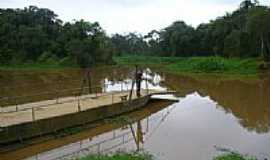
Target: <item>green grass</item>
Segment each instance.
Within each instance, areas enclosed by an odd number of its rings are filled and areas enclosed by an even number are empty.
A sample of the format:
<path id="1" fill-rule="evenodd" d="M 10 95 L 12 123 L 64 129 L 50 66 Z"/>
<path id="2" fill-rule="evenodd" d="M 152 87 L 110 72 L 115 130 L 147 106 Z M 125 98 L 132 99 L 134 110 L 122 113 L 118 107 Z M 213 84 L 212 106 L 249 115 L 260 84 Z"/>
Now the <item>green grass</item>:
<path id="1" fill-rule="evenodd" d="M 176 57 L 156 57 L 134 56 L 126 56 L 124 57 L 114 57 L 114 61 L 118 64 L 123 65 L 134 65 L 136 64 L 142 66 L 157 67 L 166 71 L 176 73 L 202 74 L 218 74 L 223 73 L 221 74 L 246 75 L 255 75 L 260 72 L 258 69 L 261 61 L 255 58 L 242 59 L 240 58 L 230 58 L 230 59 L 219 57 L 192 57 L 188 58 Z M 78 66 L 73 65 L 69 65 L 62 63 L 26 63 L 24 64 L 20 64 L 4 65 L 0 66 L 0 69 L 4 70 L 23 69 L 55 69 L 78 68 Z"/>
<path id="2" fill-rule="evenodd" d="M 213 159 L 216 160 L 257 160 L 255 157 L 245 156 L 238 153 L 231 152 L 233 153 L 228 153 L 218 156 L 215 158 Z"/>
<path id="3" fill-rule="evenodd" d="M 144 153 L 115 153 L 117 154 L 109 155 L 91 155 L 84 157 L 78 160 L 151 160 L 153 159 L 151 155 Z"/>
<path id="4" fill-rule="evenodd" d="M 258 67 L 261 62 L 257 59 L 253 58 L 244 59 L 238 58 L 230 58 L 230 59 L 219 57 L 192 57 L 188 58 L 176 57 L 153 57 L 131 56 L 124 57 L 115 57 L 114 59 L 118 64 L 123 65 L 133 65 L 135 64 L 145 66 L 155 67 L 159 67 L 166 71 L 170 72 L 179 73 L 196 73 L 194 74 L 201 73 L 225 74 L 246 75 L 255 75 L 259 73 Z"/>
<path id="5" fill-rule="evenodd" d="M 78 159 L 79 160 L 153 160 L 153 156 L 149 154 L 145 153 L 139 153 L 136 152 L 132 153 L 118 153 L 110 155 L 89 155 L 85 157 Z M 257 160 L 256 157 L 247 156 L 239 154 L 240 153 L 233 152 L 229 152 L 231 153 L 226 153 L 221 155 L 214 158 L 212 159 L 215 160 Z"/>

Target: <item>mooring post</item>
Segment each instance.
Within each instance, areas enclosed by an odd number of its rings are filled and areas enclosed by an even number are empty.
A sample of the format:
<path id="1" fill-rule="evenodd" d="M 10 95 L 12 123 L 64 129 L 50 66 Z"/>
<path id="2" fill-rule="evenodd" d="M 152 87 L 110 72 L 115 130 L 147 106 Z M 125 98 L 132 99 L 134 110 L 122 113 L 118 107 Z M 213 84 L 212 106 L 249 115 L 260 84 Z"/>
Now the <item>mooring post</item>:
<path id="1" fill-rule="evenodd" d="M 78 112 L 82 112 L 81 111 L 80 98 L 80 97 L 79 93 L 78 96 Z"/>
<path id="2" fill-rule="evenodd" d="M 35 110 L 33 106 L 32 109 L 32 120 L 35 121 L 36 119 L 35 114 Z"/>
<path id="3" fill-rule="evenodd" d="M 135 84 L 137 72 L 138 72 L 138 66 L 136 66 L 135 74 L 133 78 L 132 79 L 131 89 L 129 95 L 129 101 L 133 100 L 132 99 L 133 89 Z"/>
<path id="4" fill-rule="evenodd" d="M 16 112 L 18 112 L 19 111 L 17 99 L 15 96 L 15 102 Z"/>
<path id="5" fill-rule="evenodd" d="M 59 93 L 60 85 L 59 81 L 60 82 L 58 78 L 57 82 L 56 93 L 56 104 L 60 103 L 59 102 L 59 94 L 58 96 Z"/>

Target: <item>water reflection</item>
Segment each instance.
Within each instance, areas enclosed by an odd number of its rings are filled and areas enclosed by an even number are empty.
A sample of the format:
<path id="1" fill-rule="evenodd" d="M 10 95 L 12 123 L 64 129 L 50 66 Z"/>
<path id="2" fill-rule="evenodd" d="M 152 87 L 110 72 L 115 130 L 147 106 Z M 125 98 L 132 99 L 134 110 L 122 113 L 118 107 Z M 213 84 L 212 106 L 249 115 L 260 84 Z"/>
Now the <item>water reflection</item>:
<path id="1" fill-rule="evenodd" d="M 44 71 L 25 71 L 21 73 L 20 71 L 4 71 L 0 72 L 0 106 L 7 106 L 26 103 L 39 101 L 43 100 L 47 100 L 56 99 L 56 97 L 65 97 L 76 96 L 79 94 L 89 94 L 89 92 L 98 93 L 114 91 L 127 90 L 131 89 L 132 80 L 134 77 L 134 69 L 130 68 L 124 68 L 114 67 L 110 68 L 104 67 L 106 68 L 96 68 L 91 70 L 90 81 L 85 81 L 85 74 L 83 70 L 70 70 L 50 71 L 52 70 Z M 145 89 L 147 88 L 157 90 L 166 90 L 166 87 L 161 85 L 161 83 L 164 79 L 160 78 L 162 77 L 149 69 L 144 71 L 143 77 L 149 80 L 142 81 L 142 88 Z M 88 89 L 89 86 L 94 89 Z"/>
<path id="2" fill-rule="evenodd" d="M 166 83 L 171 87 L 176 90 L 182 95 L 186 95 L 194 92 L 198 92 L 202 96 L 209 96 L 213 100 L 218 103 L 220 107 L 224 108 L 228 113 L 232 112 L 239 120 L 239 122 L 242 126 L 250 131 L 254 131 L 258 133 L 266 133 L 270 131 L 270 101 L 269 97 L 270 93 L 270 76 L 266 76 L 264 79 L 260 80 L 249 81 L 237 80 L 223 80 L 218 77 L 212 78 L 206 77 L 198 79 L 184 76 L 178 76 L 167 74 L 166 77 Z"/>
<path id="3" fill-rule="evenodd" d="M 149 84 L 151 88 L 165 89 L 169 88 L 177 91 L 182 98 L 180 102 L 169 106 L 166 104 L 161 105 L 151 104 L 141 111 L 137 111 L 129 115 L 133 119 L 132 124 L 104 124 L 93 129 L 87 132 L 83 132 L 72 138 L 68 137 L 58 140 L 48 141 L 46 144 L 34 146 L 27 150 L 8 153 L 10 157 L 28 157 L 31 155 L 38 154 L 30 159 L 47 159 L 79 157 L 91 153 L 108 153 L 120 150 L 125 151 L 143 149 L 155 155 L 157 159 L 175 160 L 182 159 L 190 160 L 197 159 L 210 159 L 217 154 L 214 146 L 230 148 L 245 153 L 256 155 L 261 159 L 270 153 L 270 101 L 269 97 L 270 93 L 270 76 L 266 75 L 257 80 L 226 80 L 219 77 L 190 77 L 163 73 L 159 74 L 155 72 L 149 72 L 143 76 L 152 78 Z M 100 77 L 93 79 L 94 83 L 98 84 L 111 83 L 109 87 L 103 88 L 103 91 L 117 91 L 122 88 L 127 89 L 130 87 L 132 74 L 130 69 L 124 69 L 112 70 L 108 69 L 103 71 L 99 70 L 93 71 Z M 40 91 L 40 87 L 31 89 L 20 90 L 15 94 L 26 93 L 32 93 Z M 53 76 L 39 76 L 32 81 L 38 80 L 51 81 Z M 67 87 L 79 85 L 79 83 L 64 81 L 63 86 Z M 6 78 L 0 83 L 6 83 L 9 81 L 17 83 L 15 79 Z M 71 78 L 80 74 L 67 72 L 64 76 L 72 74 Z M 118 82 L 122 80 L 126 80 L 125 85 Z M 6 91 L 1 93 L 9 94 L 10 92 Z M 48 87 L 49 91 L 54 87 Z M 142 86 L 146 87 L 145 81 Z"/>
<path id="4" fill-rule="evenodd" d="M 142 89 L 146 89 L 148 88 L 152 90 L 166 91 L 167 89 L 167 87 L 161 84 L 164 82 L 164 79 L 158 74 L 154 72 L 153 72 L 149 69 L 145 70 L 142 77 L 144 79 L 141 83 L 141 87 Z M 103 91 L 106 92 L 117 91 L 126 90 L 130 90 L 132 86 L 132 79 L 130 78 L 119 80 L 118 80 L 106 78 L 101 83 L 101 85 L 105 85 L 105 87 L 103 87 Z M 136 90 L 136 84 L 134 87 L 134 90 Z"/>
<path id="5" fill-rule="evenodd" d="M 120 127 L 96 135 L 70 144 L 56 149 L 41 153 L 31 159 L 38 157 L 40 160 L 53 158 L 76 158 L 93 153 L 108 153 L 115 152 L 119 150 L 124 151 L 131 151 L 143 149 L 149 152 L 155 156 L 157 160 L 167 159 L 172 160 L 185 159 L 189 160 L 196 159 L 211 159 L 218 154 L 214 146 L 229 148 L 243 153 L 247 153 L 258 156 L 261 159 L 265 158 L 265 154 L 269 154 L 270 142 L 270 133 L 266 133 L 262 134 L 250 131 L 246 129 L 239 123 L 239 119 L 231 112 L 227 112 L 226 108 L 222 107 L 208 96 L 201 96 L 198 91 L 181 98 L 179 103 L 176 103 L 167 107 L 153 107 L 152 104 L 148 106 L 141 112 L 137 111 L 137 119 L 133 116 L 129 115 L 134 121 L 132 125 L 128 124 L 120 125 Z"/>
<path id="6" fill-rule="evenodd" d="M 76 158 L 89 154 L 94 153 L 108 153 L 119 150 L 137 150 L 141 149 L 144 141 L 144 135 L 150 132 L 149 126 L 154 125 L 156 122 L 157 118 L 149 118 L 157 112 L 162 112 L 163 109 L 171 104 L 171 102 L 165 102 L 153 101 L 144 108 L 140 110 L 122 116 L 127 117 L 130 121 L 118 121 L 118 119 L 111 119 L 91 125 L 96 126 L 81 132 L 77 134 L 61 138 L 55 139 L 51 139 L 51 141 L 49 137 L 40 138 L 40 140 L 33 140 L 33 142 L 26 142 L 25 147 L 21 148 L 20 144 L 8 147 L 9 146 L 4 147 L 7 149 L 13 149 L 9 152 L 0 153 L 1 160 L 7 160 L 11 159 L 16 160 L 22 159 L 28 157 L 30 157 L 26 159 L 32 160 L 36 159 L 41 160 L 51 160 L 55 159 Z M 37 142 L 45 139 L 45 141 L 41 143 L 35 143 Z M 33 143 L 32 145 L 26 145 L 28 143 Z M 3 147 L 0 151 L 4 151 Z M 14 148 L 18 147 L 18 149 Z"/>

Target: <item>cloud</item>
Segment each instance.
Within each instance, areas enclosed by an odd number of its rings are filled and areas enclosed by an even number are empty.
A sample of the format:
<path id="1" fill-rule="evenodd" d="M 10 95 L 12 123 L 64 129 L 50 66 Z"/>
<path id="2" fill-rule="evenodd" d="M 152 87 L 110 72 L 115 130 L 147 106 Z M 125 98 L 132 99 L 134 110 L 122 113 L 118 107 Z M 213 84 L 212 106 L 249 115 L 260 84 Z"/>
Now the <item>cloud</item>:
<path id="1" fill-rule="evenodd" d="M 242 0 L 202 0 L 178 0 L 0 0 L 0 4 L 1 8 L 20 8 L 31 5 L 35 5 L 39 7 L 49 8 L 54 11 L 60 16 L 58 17 L 66 21 L 71 21 L 74 19 L 84 19 L 92 22 L 97 20 L 108 33 L 135 31 L 146 33 L 153 29 L 161 29 L 169 25 L 174 21 L 179 20 L 183 20 L 189 24 L 196 26 L 202 22 L 206 22 L 219 16 L 224 15 L 227 11 L 230 12 L 237 8 Z M 270 4 L 269 0 L 265 0 L 263 4 Z"/>

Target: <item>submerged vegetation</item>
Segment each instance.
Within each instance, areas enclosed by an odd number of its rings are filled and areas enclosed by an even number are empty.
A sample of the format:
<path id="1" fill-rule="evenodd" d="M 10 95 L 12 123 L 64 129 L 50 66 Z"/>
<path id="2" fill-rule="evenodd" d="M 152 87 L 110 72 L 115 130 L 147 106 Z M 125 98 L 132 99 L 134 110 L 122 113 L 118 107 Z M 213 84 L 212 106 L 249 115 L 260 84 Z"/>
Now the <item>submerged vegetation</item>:
<path id="1" fill-rule="evenodd" d="M 152 155 L 145 153 L 141 153 L 135 152 L 133 153 L 118 153 L 110 155 L 89 155 L 78 160 L 152 160 L 154 159 Z M 256 158 L 254 157 L 242 155 L 242 154 L 234 152 L 230 152 L 232 153 L 226 153 L 221 155 L 214 158 L 212 159 L 215 160 L 256 160 Z"/>
<path id="2" fill-rule="evenodd" d="M 258 160 L 254 157 L 241 155 L 241 154 L 233 152 L 234 153 L 228 153 L 215 157 L 214 160 Z"/>
<path id="3" fill-rule="evenodd" d="M 82 158 L 79 160 L 153 160 L 153 158 L 150 154 L 144 153 L 140 153 L 134 152 L 136 153 L 118 153 L 111 155 L 90 155 Z"/>

